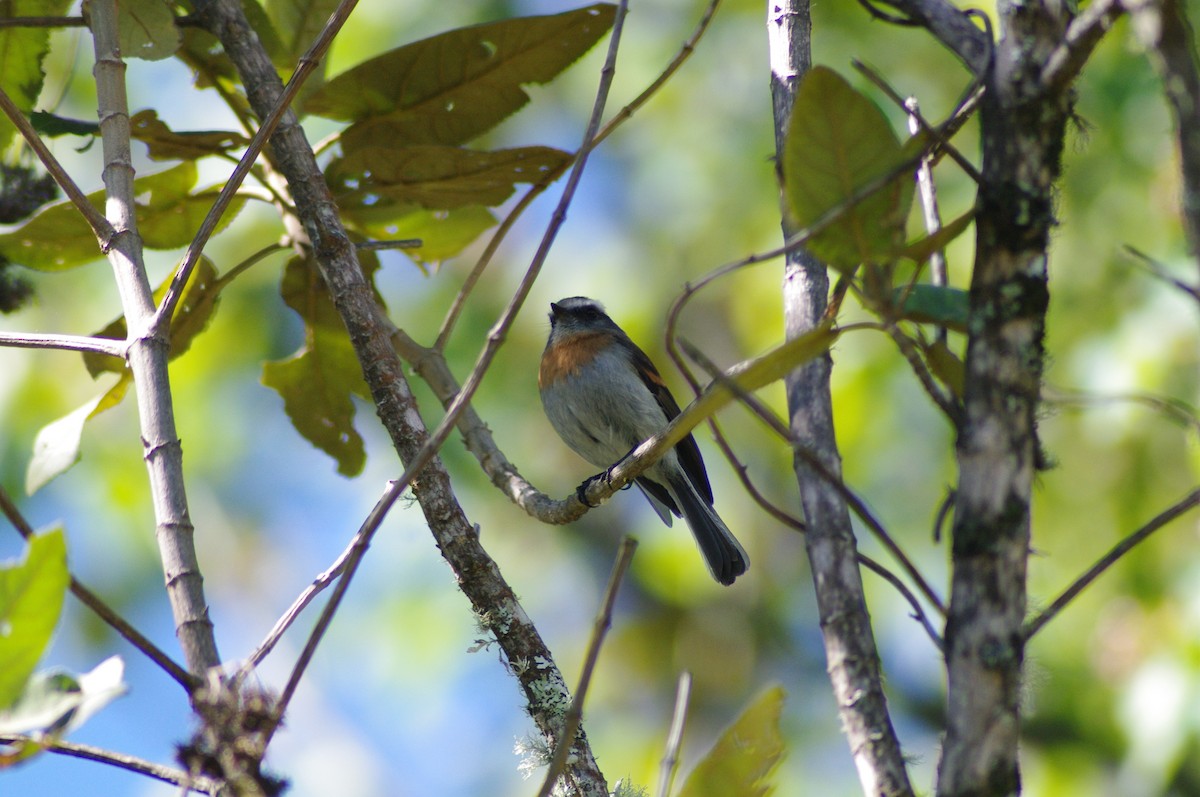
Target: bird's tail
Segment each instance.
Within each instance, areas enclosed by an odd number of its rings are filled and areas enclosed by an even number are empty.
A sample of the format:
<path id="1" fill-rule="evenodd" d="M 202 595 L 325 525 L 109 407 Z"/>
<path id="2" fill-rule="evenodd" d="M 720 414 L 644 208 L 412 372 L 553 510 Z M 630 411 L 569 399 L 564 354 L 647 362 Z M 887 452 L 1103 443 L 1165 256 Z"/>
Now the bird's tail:
<path id="1" fill-rule="evenodd" d="M 672 494 L 694 536 L 709 569 L 715 580 L 724 585 L 731 585 L 736 578 L 746 572 L 750 562 L 746 552 L 709 503 L 702 498 L 688 480 L 684 478 L 670 485 Z"/>

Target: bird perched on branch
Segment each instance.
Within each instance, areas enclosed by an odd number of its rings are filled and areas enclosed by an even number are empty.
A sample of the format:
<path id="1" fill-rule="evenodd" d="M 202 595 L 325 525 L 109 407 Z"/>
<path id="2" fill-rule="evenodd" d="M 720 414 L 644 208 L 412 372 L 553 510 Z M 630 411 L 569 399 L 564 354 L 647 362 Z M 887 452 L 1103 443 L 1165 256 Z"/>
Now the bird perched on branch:
<path id="1" fill-rule="evenodd" d="M 600 303 L 584 297 L 571 297 L 550 304 L 551 331 L 539 368 L 539 391 L 548 420 L 569 447 L 594 466 L 609 469 L 645 440 L 661 431 L 681 411 L 650 359 L 606 313 Z M 674 515 L 685 519 L 715 580 L 727 586 L 748 569 L 749 560 L 744 550 L 714 510 L 712 491 L 698 446 L 690 434 L 634 480 L 668 527 Z M 578 493 L 583 498 L 586 481 Z"/>

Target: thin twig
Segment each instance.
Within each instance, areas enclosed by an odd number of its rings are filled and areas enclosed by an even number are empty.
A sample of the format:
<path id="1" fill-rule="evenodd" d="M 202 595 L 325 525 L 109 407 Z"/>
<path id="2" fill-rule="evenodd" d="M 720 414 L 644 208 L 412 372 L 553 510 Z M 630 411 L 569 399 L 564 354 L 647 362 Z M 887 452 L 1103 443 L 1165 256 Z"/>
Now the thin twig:
<path id="1" fill-rule="evenodd" d="M 679 339 L 679 343 L 686 353 L 713 377 L 744 403 L 779 436 L 790 444 L 794 452 L 821 478 L 835 488 L 843 498 L 852 512 L 858 517 L 901 565 L 928 601 L 944 616 L 945 612 L 944 604 L 923 576 L 860 497 L 840 479 L 829 470 L 812 452 L 796 444 L 789 429 L 775 414 L 754 396 L 741 389 L 734 381 L 727 378 L 724 373 L 701 352 L 683 339 Z"/>
<path id="2" fill-rule="evenodd" d="M 1126 537 L 1074 582 L 1042 612 L 1025 623 L 1023 630 L 1023 636 L 1027 641 L 1059 613 L 1093 581 L 1133 548 L 1161 528 L 1200 504 L 1200 488 L 1196 488 L 1179 501 L 1166 509 L 1146 524 Z"/>
<path id="3" fill-rule="evenodd" d="M 13 17 L 0 19 L 0 29 L 7 28 L 51 28 L 84 27 L 88 24 L 86 19 L 82 16 L 44 17 L 31 16 L 29 17 Z"/>
<path id="4" fill-rule="evenodd" d="M 34 333 L 18 333 L 0 332 L 0 347 L 48 349 L 82 352 L 91 352 L 124 359 L 127 346 L 126 341 L 84 336 Z"/>
<path id="5" fill-rule="evenodd" d="M 1124 248 L 1126 252 L 1135 258 L 1135 262 L 1147 269 L 1152 275 L 1181 291 L 1187 294 L 1194 299 L 1200 301 L 1200 288 L 1190 284 L 1172 275 L 1165 266 L 1147 254 L 1127 244 Z"/>
<path id="6" fill-rule="evenodd" d="M 370 541 L 369 534 L 373 534 L 377 526 L 369 527 L 365 522 L 351 540 L 349 544 L 327 569 L 316 577 L 313 581 L 297 598 L 277 621 L 264 640 L 247 659 L 242 671 L 243 677 L 252 668 L 257 667 L 273 649 L 283 635 L 315 597 L 326 588 L 345 571 L 352 557 L 360 556 Z M 382 504 L 395 490 L 394 483 L 390 483 L 376 505 Z"/>
<path id="7" fill-rule="evenodd" d="M 669 797 L 670 792 L 679 763 L 679 756 L 688 709 L 692 678 L 689 672 L 683 671 L 678 680 L 675 702 L 663 757 L 660 764 L 659 797 Z"/>
<path id="8" fill-rule="evenodd" d="M 707 30 L 720 4 L 720 0 L 710 0 L 692 34 L 683 44 L 675 56 L 659 76 L 633 100 L 621 109 L 597 134 L 595 142 L 597 145 L 604 140 L 647 102 L 679 69 L 694 52 L 697 45 Z"/>
<path id="9" fill-rule="evenodd" d="M 894 587 L 909 604 L 913 610 L 909 617 L 919 622 L 940 652 L 944 652 L 944 641 L 934 626 L 915 595 L 899 577 L 882 564 L 859 552 L 857 556 L 858 561 L 865 567 L 881 577 Z"/>
<path id="10" fill-rule="evenodd" d="M 87 222 L 96 237 L 102 251 L 107 251 L 116 233 L 113 226 L 101 211 L 94 206 L 50 151 L 23 113 L 19 109 L 4 90 L 0 87 L 0 108 L 20 133 L 46 169 Z"/>
<path id="11" fill-rule="evenodd" d="M 201 683 L 200 679 L 189 673 L 156 645 L 130 624 L 96 594 L 82 584 L 78 579 L 70 575 L 69 588 L 72 594 L 133 646 L 152 660 L 191 694 Z M 4 488 L 0 485 L 0 509 L 21 536 L 27 542 L 34 534 L 34 530 Z"/>
<path id="12" fill-rule="evenodd" d="M 13 745 L 34 745 L 54 753 L 105 764 L 142 775 L 192 791 L 213 795 L 217 794 L 220 784 L 207 777 L 196 778 L 180 770 L 151 762 L 133 756 L 79 743 L 45 737 L 33 737 L 14 735 L 2 735 L 0 739 L 0 744 Z"/>
<path id="13" fill-rule="evenodd" d="M 234 170 L 225 183 L 190 244 L 154 319 L 155 328 L 164 329 L 168 326 L 192 271 L 199 260 L 204 248 L 249 172 L 272 135 L 291 107 L 292 102 L 306 80 L 319 64 L 324 54 L 356 5 L 358 0 L 342 0 L 306 53 L 300 59 L 297 67 L 271 111 L 262 121 Z"/>
<path id="14" fill-rule="evenodd" d="M 342 575 L 320 615 L 301 653 L 277 702 L 276 716 L 281 719 L 320 643 L 329 627 L 375 533 L 395 502 L 408 487 L 417 471 L 409 467 L 400 479 L 390 482 L 383 495 L 373 508 L 354 537 L 342 568 Z M 279 723 L 265 733 L 263 744 L 265 750 Z"/>
<path id="15" fill-rule="evenodd" d="M 619 588 L 637 547 L 637 540 L 626 535 L 621 542 L 599 610 L 594 622 L 580 678 L 569 707 L 564 718 L 563 734 L 557 743 L 538 797 L 549 797 L 555 784 L 566 765 L 577 732 L 582 720 L 582 710 L 596 665 L 602 643 L 611 626 L 613 609 Z"/>

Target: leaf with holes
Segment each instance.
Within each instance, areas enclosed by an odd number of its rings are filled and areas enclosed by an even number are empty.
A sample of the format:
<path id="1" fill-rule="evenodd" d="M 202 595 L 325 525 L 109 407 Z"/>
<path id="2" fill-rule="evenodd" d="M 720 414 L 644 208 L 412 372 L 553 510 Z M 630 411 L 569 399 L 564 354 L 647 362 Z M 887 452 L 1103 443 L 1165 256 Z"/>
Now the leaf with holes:
<path id="1" fill-rule="evenodd" d="M 471 205 L 495 206 L 509 199 L 517 184 L 540 184 L 558 174 L 571 159 L 569 154 L 553 148 L 537 146 L 493 151 L 475 151 L 454 147 L 431 145 L 396 147 L 374 145 L 361 149 L 352 150 L 330 164 L 325 174 L 342 209 L 382 200 L 399 205 L 448 210 Z"/>
<path id="2" fill-rule="evenodd" d="M 903 246 L 905 226 L 913 195 L 913 179 L 907 171 L 901 171 L 863 200 L 850 204 L 853 196 L 870 184 L 899 168 L 905 161 L 905 151 L 879 108 L 832 70 L 816 66 L 801 80 L 785 139 L 783 159 L 784 191 L 799 227 L 809 227 L 831 212 L 838 212 L 837 220 L 809 241 L 808 248 L 836 268 L 846 272 L 865 262 L 891 262 Z"/>
<path id="3" fill-rule="evenodd" d="M 359 206 L 344 209 L 344 218 L 347 226 L 371 240 L 389 240 L 420 239 L 420 247 L 402 249 L 404 254 L 418 263 L 439 262 L 458 254 L 485 231 L 496 224 L 496 219 L 487 208 L 475 205 L 451 210 L 428 210 L 416 208 L 401 213 L 395 206 L 385 207 Z"/>
<path id="4" fill-rule="evenodd" d="M 591 48 L 611 28 L 615 15 L 614 5 L 600 4 L 555 15 L 516 18 L 451 31 L 395 49 L 369 60 L 336 77 L 305 99 L 302 112 L 358 123 L 341 134 L 344 146 L 354 150 L 372 142 L 385 141 L 394 146 L 422 143 L 458 145 L 482 134 L 524 106 L 530 100 L 522 85 L 549 82 Z"/>
<path id="5" fill-rule="evenodd" d="M 162 0 L 122 0 L 118 4 L 118 38 L 121 54 L 126 57 L 134 57 L 146 60 L 162 60 L 170 57 L 179 49 L 181 38 L 172 7 Z"/>

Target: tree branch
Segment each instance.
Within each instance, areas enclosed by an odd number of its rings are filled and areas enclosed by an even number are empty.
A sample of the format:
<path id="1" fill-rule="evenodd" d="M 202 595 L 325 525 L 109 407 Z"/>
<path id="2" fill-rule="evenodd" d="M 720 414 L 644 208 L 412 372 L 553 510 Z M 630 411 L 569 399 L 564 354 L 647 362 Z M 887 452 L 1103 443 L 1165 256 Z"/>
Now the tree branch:
<path id="1" fill-rule="evenodd" d="M 1056 616 L 1091 583 L 1137 545 L 1160 529 L 1200 504 L 1200 488 L 1197 488 L 1121 541 L 1074 582 L 1042 612 L 1025 623 L 1023 630 L 1024 638 L 1028 640 Z"/>
<path id="2" fill-rule="evenodd" d="M 154 329 L 155 304 L 142 257 L 142 242 L 137 230 L 130 149 L 130 127 L 124 80 L 125 66 L 118 53 L 116 0 L 96 0 L 91 7 L 96 62 L 95 71 L 104 159 L 103 177 L 108 198 L 107 209 L 115 234 L 107 253 L 115 274 L 128 328 L 128 361 L 135 384 L 145 459 L 149 473 L 156 520 L 156 535 L 177 633 L 189 670 L 198 677 L 220 663 L 196 555 L 183 478 L 182 449 L 175 426 L 168 370 L 169 341 L 163 333 Z"/>
<path id="3" fill-rule="evenodd" d="M 877 652 L 862 587 L 856 543 L 844 497 L 799 454 L 794 462 L 806 524 L 805 543 L 809 558 L 832 688 L 865 795 L 912 795 L 912 791 L 898 739 L 888 713 Z M 830 391 L 831 358 L 826 354 L 793 370 L 786 378 L 791 440 L 797 451 L 809 451 L 834 481 L 840 481 L 841 468 L 834 431 Z M 811 66 L 811 24 L 807 0 L 769 2 L 768 25 L 776 153 L 782 159 L 785 135 L 798 81 Z M 802 249 L 788 256 L 785 267 L 784 296 L 787 339 L 793 340 L 823 323 L 829 284 L 824 266 Z M 796 231 L 786 217 L 782 224 L 785 239 L 792 239 Z"/>

